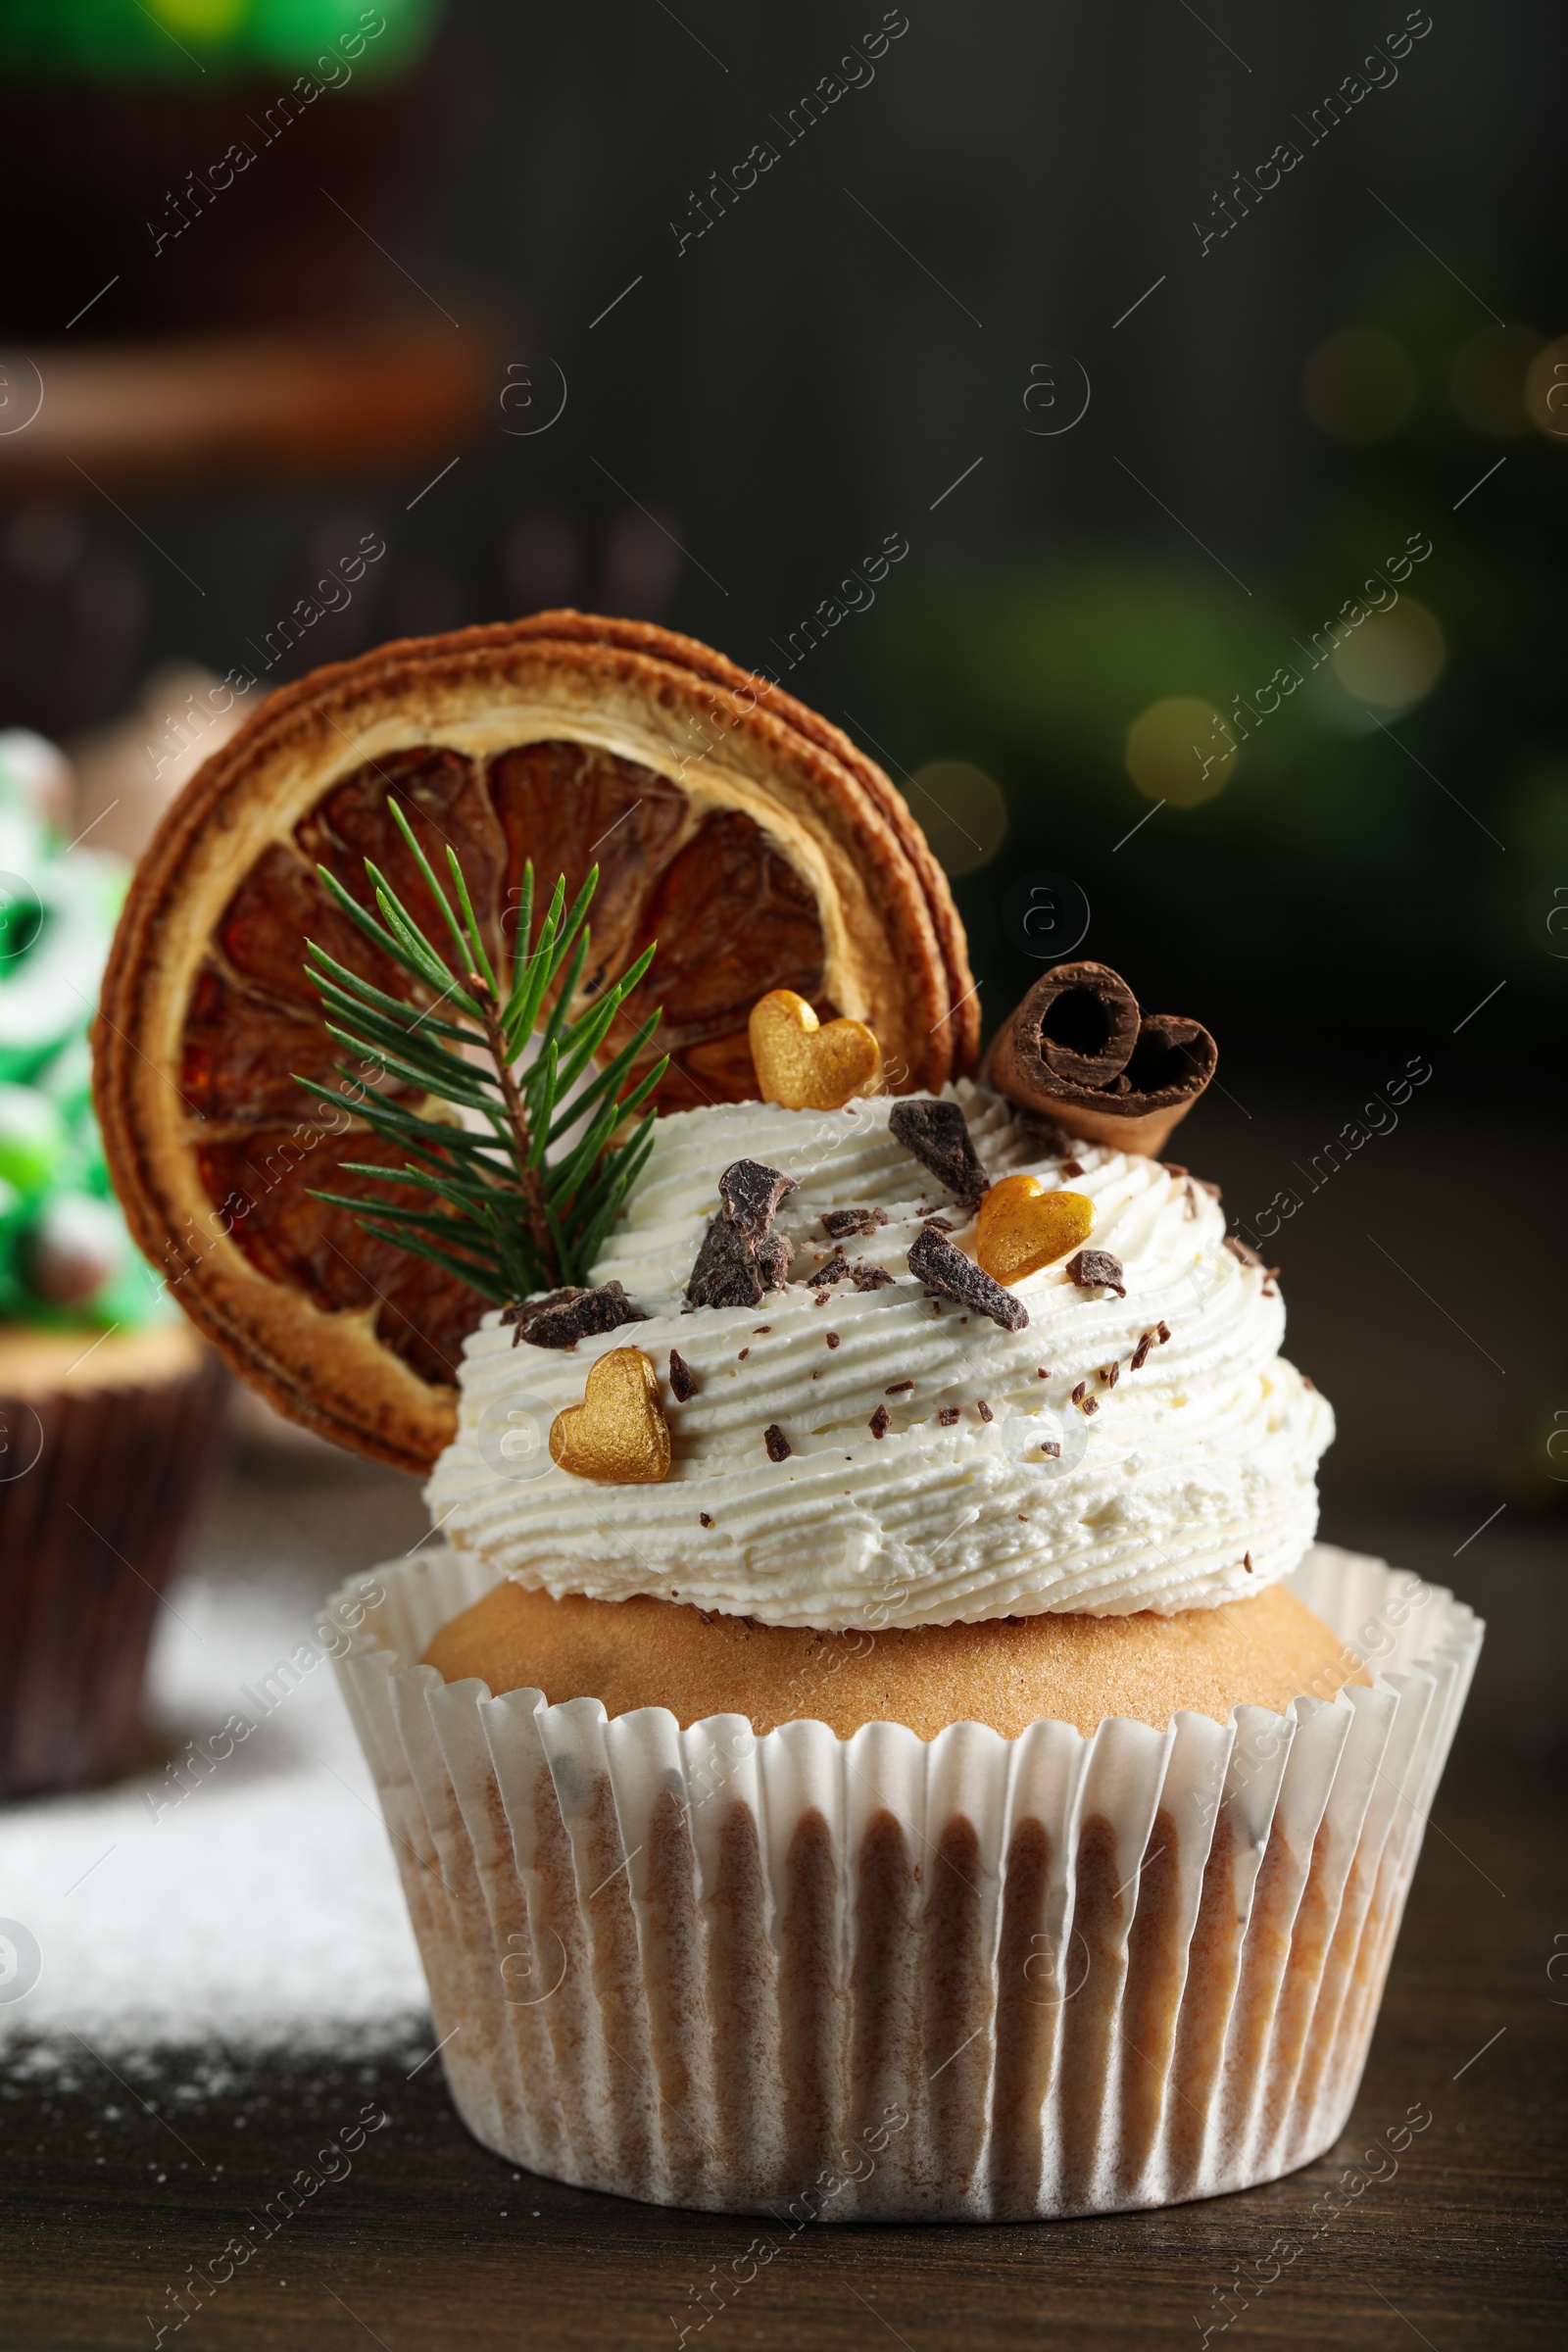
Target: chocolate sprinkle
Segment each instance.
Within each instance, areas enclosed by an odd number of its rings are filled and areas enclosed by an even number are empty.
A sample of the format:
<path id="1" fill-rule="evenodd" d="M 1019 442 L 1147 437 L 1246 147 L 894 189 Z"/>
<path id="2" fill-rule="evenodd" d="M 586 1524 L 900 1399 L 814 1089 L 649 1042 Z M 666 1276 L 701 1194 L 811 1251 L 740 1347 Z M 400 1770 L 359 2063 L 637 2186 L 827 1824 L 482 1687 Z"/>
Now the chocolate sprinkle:
<path id="1" fill-rule="evenodd" d="M 975 1152 L 963 1113 L 958 1103 L 927 1098 L 899 1100 L 890 1113 L 889 1128 L 892 1137 L 966 1205 L 975 1205 L 989 1188 L 989 1181 Z"/>
<path id="2" fill-rule="evenodd" d="M 678 1351 L 672 1348 L 669 1354 L 669 1382 L 672 1393 L 677 1401 L 689 1401 L 697 1393 L 699 1384 L 692 1369 Z"/>
<path id="3" fill-rule="evenodd" d="M 612 1332 L 627 1323 L 649 1318 L 627 1298 L 619 1282 L 613 1280 L 596 1289 L 565 1286 L 533 1300 L 523 1300 L 505 1309 L 501 1321 L 514 1325 L 514 1348 L 525 1340 L 532 1346 L 561 1349 L 570 1348 L 581 1338 Z"/>
<path id="4" fill-rule="evenodd" d="M 1070 1179 L 1080 1177 L 1086 1172 L 1084 1164 L 1075 1158 L 1067 1158 L 1062 1163 L 1060 1172 L 1062 1176 Z"/>
<path id="5" fill-rule="evenodd" d="M 878 1404 L 868 1424 L 872 1437 L 879 1441 L 884 1437 L 889 1426 L 891 1417 L 885 1404 Z"/>
<path id="6" fill-rule="evenodd" d="M 984 1398 L 977 1400 L 976 1408 L 985 1423 L 992 1423 L 995 1417 L 992 1409 Z"/>
<path id="7" fill-rule="evenodd" d="M 839 1333 L 829 1330 L 824 1336 L 827 1347 L 831 1349 L 837 1349 L 841 1344 L 841 1339 Z"/>
<path id="8" fill-rule="evenodd" d="M 764 1443 L 769 1458 L 776 1463 L 789 1459 L 792 1449 L 790 1444 L 779 1425 L 775 1423 L 769 1425 L 764 1432 Z"/>
<path id="9" fill-rule="evenodd" d="M 1118 1358 L 1107 1367 L 1099 1368 L 1096 1376 L 1102 1384 L 1107 1387 L 1114 1387 L 1119 1379 L 1120 1366 Z"/>
<path id="10" fill-rule="evenodd" d="M 1130 1361 L 1130 1370 L 1135 1371 L 1140 1370 L 1146 1361 L 1154 1338 L 1153 1329 L 1149 1329 L 1142 1334 Z"/>
<path id="11" fill-rule="evenodd" d="M 1157 1341 L 1161 1344 L 1168 1342 L 1172 1336 L 1167 1323 L 1162 1320 L 1155 1327 Z"/>
<path id="12" fill-rule="evenodd" d="M 1088 1290 L 1102 1288 L 1114 1290 L 1119 1297 L 1125 1297 L 1122 1265 L 1118 1258 L 1108 1251 L 1092 1250 L 1080 1250 L 1068 1262 L 1065 1270 L 1069 1279 L 1075 1286 Z"/>
<path id="13" fill-rule="evenodd" d="M 701 1524 L 706 1528 L 710 1528 L 714 1524 L 711 1518 L 706 1511 L 699 1514 Z"/>
<path id="14" fill-rule="evenodd" d="M 913 1379 L 907 1379 L 888 1386 L 883 1393 L 890 1396 L 912 1391 L 915 1385 Z"/>
<path id="15" fill-rule="evenodd" d="M 1244 1566 L 1247 1573 L 1253 1574 L 1253 1565 L 1251 1561 L 1250 1550 L 1244 1554 Z"/>
<path id="16" fill-rule="evenodd" d="M 870 1236 L 878 1227 L 887 1225 L 886 1212 L 879 1207 L 847 1207 L 823 1212 L 820 1221 L 824 1230 L 831 1239 L 838 1240 L 854 1235 Z"/>
<path id="17" fill-rule="evenodd" d="M 796 1179 L 754 1159 L 744 1158 L 730 1164 L 719 1177 L 718 1189 L 727 1216 L 751 1242 L 759 1242 L 767 1234 L 780 1201 L 786 1195 L 799 1189 Z"/>
<path id="18" fill-rule="evenodd" d="M 938 1416 L 939 1423 L 945 1427 L 951 1427 L 958 1422 L 960 1415 L 960 1408 L 954 1405 L 939 1407 Z"/>
<path id="19" fill-rule="evenodd" d="M 1087 1383 L 1080 1381 L 1072 1392 L 1070 1401 L 1080 1405 L 1086 1393 Z"/>
<path id="20" fill-rule="evenodd" d="M 742 1361 L 746 1360 L 750 1353 L 749 1346 L 740 1350 L 738 1354 L 737 1361 Z"/>
<path id="21" fill-rule="evenodd" d="M 1239 1237 L 1234 1235 L 1226 1235 L 1223 1247 L 1245 1266 L 1259 1267 L 1264 1263 L 1258 1251 Z"/>
<path id="22" fill-rule="evenodd" d="M 944 1236 L 926 1227 L 908 1251 L 908 1270 L 932 1287 L 988 1315 L 1000 1327 L 1015 1331 L 1028 1326 L 1029 1314 L 1021 1299 L 996 1282 Z"/>

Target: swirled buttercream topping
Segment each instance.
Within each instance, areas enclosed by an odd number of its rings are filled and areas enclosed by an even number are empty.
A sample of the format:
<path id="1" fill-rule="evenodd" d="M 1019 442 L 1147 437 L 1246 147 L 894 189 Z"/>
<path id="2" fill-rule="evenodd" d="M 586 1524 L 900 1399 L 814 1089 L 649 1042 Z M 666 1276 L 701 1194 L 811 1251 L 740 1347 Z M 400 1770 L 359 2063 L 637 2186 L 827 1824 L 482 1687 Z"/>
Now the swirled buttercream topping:
<path id="1" fill-rule="evenodd" d="M 648 1593 L 772 1623 L 834 1629 L 946 1623 L 1054 1611 L 1172 1613 L 1246 1596 L 1294 1569 L 1316 1529 L 1315 1465 L 1334 1433 L 1330 1407 L 1280 1354 L 1285 1310 L 1273 1282 L 1226 1249 L 1224 1214 L 1207 1193 L 1153 1161 L 1081 1144 L 1070 1175 L 1002 1098 L 964 1081 L 955 1091 L 989 1177 L 1027 1172 L 1094 1202 L 1093 1248 L 1120 1260 L 1126 1297 L 1079 1288 L 1056 1263 L 1014 1285 L 1030 1320 L 1013 1333 L 910 1276 L 906 1253 L 933 1212 L 951 1217 L 954 1243 L 973 1253 L 973 1225 L 889 1132 L 887 1099 L 812 1113 L 754 1102 L 663 1117 L 649 1159 L 592 1277 L 617 1280 L 650 1320 L 559 1350 L 517 1347 L 493 1314 L 466 1345 L 458 1434 L 433 1472 L 426 1497 L 447 1538 L 529 1587 L 611 1599 Z M 656 1366 L 672 1435 L 671 1472 L 662 1485 L 615 1488 L 575 1478 L 550 1462 L 547 1434 L 556 1413 L 580 1402 L 592 1361 L 631 1338 Z M 745 1156 L 795 1177 L 776 1223 L 795 1247 L 790 1283 L 754 1308 L 685 1308 L 684 1286 L 718 1200 L 718 1175 Z M 891 1274 L 885 1288 L 811 1290 L 809 1275 L 839 1249 Z M 887 1222 L 835 1241 L 821 1224 L 824 1210 L 881 1207 Z M 682 1358 L 682 1400 L 669 1383 L 670 1349 Z"/>

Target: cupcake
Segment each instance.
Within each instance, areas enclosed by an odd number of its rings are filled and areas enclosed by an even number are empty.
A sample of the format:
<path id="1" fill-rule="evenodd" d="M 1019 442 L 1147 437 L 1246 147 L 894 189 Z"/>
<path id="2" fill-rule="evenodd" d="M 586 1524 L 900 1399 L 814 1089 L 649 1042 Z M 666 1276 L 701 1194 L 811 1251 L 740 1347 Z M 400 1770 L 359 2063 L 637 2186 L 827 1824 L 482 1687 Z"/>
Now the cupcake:
<path id="1" fill-rule="evenodd" d="M 118 861 L 61 845 L 70 770 L 41 738 L 0 734 L 0 1797 L 41 1793 L 109 1778 L 129 1765 L 139 1741 L 146 1657 L 159 1598 L 172 1573 L 220 1407 L 222 1373 L 135 1252 L 112 1195 L 91 1104 L 86 1026 L 126 876 Z"/>
<path id="2" fill-rule="evenodd" d="M 1165 2203 L 1267 2180 L 1331 2145 L 1353 2099 L 1424 1820 L 1480 1641 L 1471 1613 L 1415 1578 L 1312 1542 L 1329 1406 L 1284 1355 L 1276 1276 L 1230 1236 L 1214 1191 L 1157 1153 L 1215 1067 L 1200 1022 L 1150 1014 L 1105 966 L 1057 967 L 1004 1028 L 983 1079 L 962 934 L 940 873 L 889 781 L 824 720 L 688 639 L 570 613 L 387 649 L 276 696 L 186 789 L 142 866 L 111 960 L 97 1087 L 112 1161 L 142 1248 L 177 1263 L 189 1313 L 282 1408 L 364 1450 L 425 1468 L 436 1548 L 356 1578 L 333 1599 L 343 1689 L 372 1766 L 424 1960 L 448 2082 L 468 2128 L 504 2157 L 564 2180 L 654 2201 L 806 2220 L 1042 2218 Z M 170 1105 L 173 1069 L 202 1121 Z"/>

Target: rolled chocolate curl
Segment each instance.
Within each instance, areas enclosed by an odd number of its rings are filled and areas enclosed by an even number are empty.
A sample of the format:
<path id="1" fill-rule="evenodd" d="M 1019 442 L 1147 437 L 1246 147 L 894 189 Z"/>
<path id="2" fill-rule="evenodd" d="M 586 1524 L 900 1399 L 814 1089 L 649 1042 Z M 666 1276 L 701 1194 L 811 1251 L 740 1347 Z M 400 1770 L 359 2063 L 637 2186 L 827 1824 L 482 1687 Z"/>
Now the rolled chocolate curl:
<path id="1" fill-rule="evenodd" d="M 1178 1015 L 1141 1015 L 1126 982 L 1105 966 L 1088 961 L 1056 967 L 1036 984 L 992 1043 L 984 1073 L 990 1082 L 1023 1111 L 1052 1120 L 1069 1135 L 1126 1152 L 1157 1157 L 1170 1133 L 1205 1089 L 1217 1065 L 1217 1047 L 1200 1023 Z"/>

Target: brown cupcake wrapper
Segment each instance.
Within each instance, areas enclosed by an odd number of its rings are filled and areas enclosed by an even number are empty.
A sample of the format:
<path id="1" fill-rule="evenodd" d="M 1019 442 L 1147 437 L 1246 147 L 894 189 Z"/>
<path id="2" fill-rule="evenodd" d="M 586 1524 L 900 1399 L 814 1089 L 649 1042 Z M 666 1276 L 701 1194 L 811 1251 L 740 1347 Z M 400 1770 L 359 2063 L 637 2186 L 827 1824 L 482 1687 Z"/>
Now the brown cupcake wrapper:
<path id="1" fill-rule="evenodd" d="M 24 1398 L 0 1396 L 0 1800 L 88 1786 L 111 1778 L 130 1766 L 141 1735 L 146 1661 L 160 1597 L 174 1573 L 180 1545 L 218 1441 L 228 1378 L 216 1358 L 202 1353 L 187 1376 L 136 1386 L 66 1389 Z"/>
<path id="2" fill-rule="evenodd" d="M 1305 1693 L 1282 1716 L 1244 1705 L 1225 1726 L 1183 1712 L 1165 1732 L 1112 1718 L 1090 1740 L 1050 1721 L 1011 1740 L 965 1723 L 925 1743 L 901 1726 L 870 1725 L 847 1741 L 811 1721 L 755 1736 L 742 1716 L 715 1716 L 683 1732 L 662 1708 L 607 1721 L 600 1702 L 451 1684 L 416 1662 L 436 1629 L 494 1581 L 478 1562 L 443 1551 L 353 1581 L 331 1604 L 341 1616 L 380 1592 L 337 1672 L 378 1786 L 420 1947 L 449 2083 L 467 2128 L 515 2165 L 654 2203 L 773 2213 L 783 2220 L 1011 2221 L 1128 2209 L 1211 2195 L 1275 2178 L 1332 2145 L 1354 2098 L 1424 1823 L 1480 1645 L 1481 1623 L 1449 1594 L 1376 1561 L 1318 1545 L 1291 1580 L 1298 1594 L 1379 1671 L 1327 1703 Z"/>

